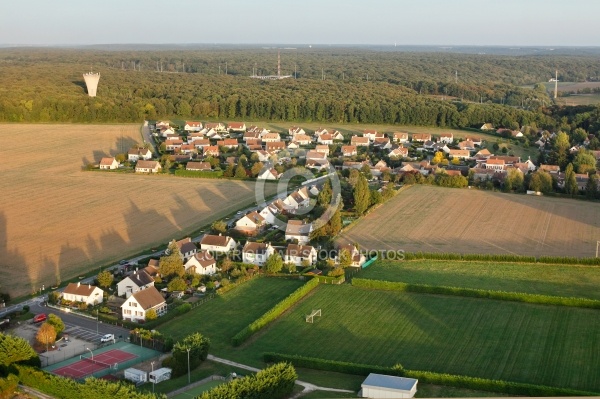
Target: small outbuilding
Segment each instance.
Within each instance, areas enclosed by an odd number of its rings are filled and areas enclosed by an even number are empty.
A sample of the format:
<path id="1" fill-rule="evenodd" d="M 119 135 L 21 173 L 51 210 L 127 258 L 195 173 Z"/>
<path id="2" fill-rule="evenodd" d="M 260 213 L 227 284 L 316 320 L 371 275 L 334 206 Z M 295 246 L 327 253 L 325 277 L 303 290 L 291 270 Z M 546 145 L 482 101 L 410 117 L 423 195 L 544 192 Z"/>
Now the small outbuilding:
<path id="1" fill-rule="evenodd" d="M 417 386 L 418 380 L 409 378 L 399 377 L 379 374 L 371 373 L 361 385 L 361 391 L 359 392 L 359 396 L 365 398 L 413 398 L 417 390 Z"/>
<path id="2" fill-rule="evenodd" d="M 147 381 L 147 372 L 138 369 L 132 368 L 127 368 L 124 372 L 124 378 L 137 384 L 138 383 L 143 383 Z"/>
<path id="3" fill-rule="evenodd" d="M 152 383 L 159 383 L 163 381 L 168 380 L 171 378 L 172 369 L 164 367 L 153 371 L 149 373 L 149 381 Z"/>

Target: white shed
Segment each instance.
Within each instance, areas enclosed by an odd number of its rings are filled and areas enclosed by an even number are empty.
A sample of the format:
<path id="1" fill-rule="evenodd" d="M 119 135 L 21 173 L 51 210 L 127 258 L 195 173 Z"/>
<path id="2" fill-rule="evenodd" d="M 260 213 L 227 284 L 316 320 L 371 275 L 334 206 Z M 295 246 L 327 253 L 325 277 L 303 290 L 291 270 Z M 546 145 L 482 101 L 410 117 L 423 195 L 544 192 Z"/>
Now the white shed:
<path id="1" fill-rule="evenodd" d="M 132 368 L 127 368 L 124 372 L 124 378 L 130 381 L 137 383 L 142 383 L 147 381 L 147 372 L 138 369 Z"/>
<path id="2" fill-rule="evenodd" d="M 163 367 L 163 368 L 158 369 L 153 371 L 154 372 L 149 373 L 149 381 L 152 383 L 159 383 L 163 381 L 168 380 L 172 377 L 171 376 L 172 369 Z"/>
<path id="3" fill-rule="evenodd" d="M 417 386 L 418 380 L 416 379 L 392 376 L 371 373 L 361 385 L 361 390 L 358 395 L 364 398 L 380 398 L 384 399 L 399 398 L 413 398 L 417 390 Z"/>

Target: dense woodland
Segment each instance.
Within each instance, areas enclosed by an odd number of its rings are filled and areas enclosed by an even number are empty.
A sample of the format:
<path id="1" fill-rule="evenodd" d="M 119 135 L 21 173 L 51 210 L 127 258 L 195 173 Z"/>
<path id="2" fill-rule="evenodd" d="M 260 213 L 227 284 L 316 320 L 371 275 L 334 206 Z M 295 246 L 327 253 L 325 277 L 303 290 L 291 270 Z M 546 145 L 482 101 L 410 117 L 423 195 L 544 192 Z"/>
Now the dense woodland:
<path id="1" fill-rule="evenodd" d="M 380 51 L 346 48 L 281 50 L 282 73 L 298 77 L 276 81 L 266 81 L 248 78 L 254 71 L 263 75 L 276 74 L 277 50 L 239 48 L 149 51 L 115 51 L 79 49 L 0 49 L 0 122 L 138 122 L 144 119 L 176 117 L 229 120 L 278 120 L 341 123 L 375 123 L 453 127 L 475 127 L 486 121 L 504 127 L 531 125 L 550 130 L 560 129 L 568 131 L 580 127 L 592 133 L 600 131 L 600 109 L 596 106 L 556 108 L 541 82 L 547 82 L 555 68 L 559 69 L 559 80 L 596 81 L 600 74 L 599 54 L 514 56 L 500 55 Z M 82 75 L 91 68 L 101 74 L 97 98 L 87 97 Z"/>

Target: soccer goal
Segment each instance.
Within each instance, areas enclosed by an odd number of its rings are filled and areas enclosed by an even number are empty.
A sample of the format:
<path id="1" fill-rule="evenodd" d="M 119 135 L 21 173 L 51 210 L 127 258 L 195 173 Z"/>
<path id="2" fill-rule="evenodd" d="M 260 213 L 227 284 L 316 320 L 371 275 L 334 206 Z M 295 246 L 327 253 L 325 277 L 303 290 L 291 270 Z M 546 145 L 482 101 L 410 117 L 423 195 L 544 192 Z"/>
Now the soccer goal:
<path id="1" fill-rule="evenodd" d="M 312 310 L 312 312 L 310 314 L 305 317 L 306 322 L 309 323 L 313 323 L 314 319 L 314 317 L 318 316 L 321 317 L 321 309 L 316 309 L 318 310 Z"/>

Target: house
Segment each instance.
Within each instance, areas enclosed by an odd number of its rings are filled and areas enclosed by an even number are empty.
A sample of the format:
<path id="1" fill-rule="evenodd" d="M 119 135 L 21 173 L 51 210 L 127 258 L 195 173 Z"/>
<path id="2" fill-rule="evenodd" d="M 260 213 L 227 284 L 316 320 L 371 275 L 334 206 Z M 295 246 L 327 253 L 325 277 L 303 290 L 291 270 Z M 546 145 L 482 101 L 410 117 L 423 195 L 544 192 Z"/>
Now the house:
<path id="1" fill-rule="evenodd" d="M 483 141 L 480 137 L 469 136 L 465 136 L 465 141 L 470 141 L 476 146 L 481 146 Z"/>
<path id="2" fill-rule="evenodd" d="M 222 234 L 216 235 L 212 235 L 206 234 L 200 242 L 200 246 L 202 250 L 206 250 L 214 252 L 220 252 L 225 253 L 230 251 L 236 248 L 237 244 L 235 240 L 228 236 L 223 236 Z"/>
<path id="3" fill-rule="evenodd" d="M 388 156 L 391 158 L 397 158 L 395 159 L 406 157 L 408 156 L 408 148 L 403 147 L 399 147 L 392 150 L 388 153 Z"/>
<path id="4" fill-rule="evenodd" d="M 238 147 L 238 143 L 237 139 L 223 139 L 225 140 L 221 140 L 217 141 L 216 145 L 219 147 L 223 147 L 229 149 L 235 149 Z"/>
<path id="5" fill-rule="evenodd" d="M 158 130 L 162 128 L 166 128 L 170 127 L 170 123 L 167 121 L 157 121 L 154 128 Z"/>
<path id="6" fill-rule="evenodd" d="M 298 244 L 303 245 L 309 243 L 309 236 L 312 229 L 312 223 L 305 223 L 299 220 L 288 220 L 286 227 L 285 236 L 285 241 L 297 240 Z"/>
<path id="7" fill-rule="evenodd" d="M 203 126 L 201 122 L 195 121 L 186 121 L 184 127 L 184 131 L 191 131 L 198 132 L 202 130 Z"/>
<path id="8" fill-rule="evenodd" d="M 344 161 L 342 166 L 342 170 L 348 169 L 352 168 L 361 170 L 362 167 L 366 165 L 370 167 L 371 165 L 369 161 L 365 160 L 365 161 L 356 162 L 350 161 Z"/>
<path id="9" fill-rule="evenodd" d="M 250 235 L 259 233 L 266 225 L 265 219 L 258 212 L 254 211 L 247 214 L 241 218 L 236 222 L 235 230 L 236 230 L 242 233 Z"/>
<path id="10" fill-rule="evenodd" d="M 150 259 L 147 266 L 143 269 L 141 269 L 147 273 L 147 274 L 153 278 L 159 275 L 159 260 L 155 259 Z"/>
<path id="11" fill-rule="evenodd" d="M 279 179 L 280 175 L 274 168 L 269 168 L 271 169 L 265 169 L 258 174 L 257 179 L 262 180 L 275 180 Z"/>
<path id="12" fill-rule="evenodd" d="M 474 142 L 469 140 L 465 140 L 458 143 L 458 145 L 459 149 L 464 150 L 475 150 L 476 148 Z"/>
<path id="13" fill-rule="evenodd" d="M 504 160 L 500 159 L 487 159 L 485 163 L 485 169 L 490 169 L 498 171 L 503 171 L 506 167 Z"/>
<path id="14" fill-rule="evenodd" d="M 131 148 L 128 152 L 128 160 L 131 161 L 137 161 L 140 159 L 144 160 L 148 160 L 152 158 L 152 152 L 147 148 L 143 148 L 133 147 L 135 148 Z"/>
<path id="15" fill-rule="evenodd" d="M 227 129 L 230 131 L 234 132 L 245 132 L 246 130 L 246 126 L 244 122 L 231 122 L 227 125 Z"/>
<path id="16" fill-rule="evenodd" d="M 271 157 L 272 154 L 270 152 L 263 150 L 257 150 L 256 153 L 258 155 L 258 159 L 260 162 L 264 162 L 268 161 Z"/>
<path id="17" fill-rule="evenodd" d="M 213 129 L 210 129 L 206 130 L 205 128 L 206 131 L 203 130 L 204 134 L 209 138 L 215 140 L 220 140 L 223 138 L 222 134 L 218 133 L 217 131 Z"/>
<path id="18" fill-rule="evenodd" d="M 193 243 L 190 237 L 188 237 L 181 240 L 175 242 L 183 258 L 184 262 L 188 259 L 193 256 L 197 253 L 197 248 L 196 244 Z"/>
<path id="19" fill-rule="evenodd" d="M 441 133 L 438 141 L 442 143 L 450 144 L 453 143 L 454 140 L 453 133 Z"/>
<path id="20" fill-rule="evenodd" d="M 263 148 L 263 144 L 261 139 L 259 138 L 250 138 L 245 141 L 245 146 L 252 151 L 254 149 L 261 149 Z"/>
<path id="21" fill-rule="evenodd" d="M 262 141 L 266 143 L 273 142 L 277 142 L 281 141 L 281 139 L 279 133 L 267 133 L 261 136 Z"/>
<path id="22" fill-rule="evenodd" d="M 300 148 L 300 145 L 297 143 L 292 141 L 287 145 L 287 149 L 290 150 L 292 150 Z"/>
<path id="23" fill-rule="evenodd" d="M 330 150 L 328 145 L 316 145 L 315 150 L 317 152 L 322 153 L 326 156 L 329 156 Z"/>
<path id="24" fill-rule="evenodd" d="M 342 156 L 347 157 L 353 156 L 357 155 L 357 149 L 355 145 L 348 145 L 346 146 L 342 146 L 341 149 Z"/>
<path id="25" fill-rule="evenodd" d="M 488 158 L 492 155 L 488 149 L 482 149 L 475 154 L 475 158 L 483 159 L 487 159 Z"/>
<path id="26" fill-rule="evenodd" d="M 255 132 L 259 134 L 259 137 L 261 137 L 265 134 L 269 133 L 269 130 L 265 129 L 266 128 L 262 128 L 252 125 L 254 126 L 250 126 L 247 131 L 250 132 Z"/>
<path id="27" fill-rule="evenodd" d="M 136 164 L 135 171 L 137 173 L 158 173 L 162 168 L 159 162 L 157 161 L 145 161 L 141 160 Z"/>
<path id="28" fill-rule="evenodd" d="M 329 133 L 329 131 L 327 129 L 320 127 L 315 130 L 315 136 L 317 136 L 317 137 L 323 134 Z"/>
<path id="29" fill-rule="evenodd" d="M 432 137 L 431 134 L 420 133 L 416 133 L 412 135 L 412 141 L 415 142 L 421 142 L 432 141 Z"/>
<path id="30" fill-rule="evenodd" d="M 350 244 L 345 244 L 347 245 L 342 245 L 338 246 L 338 263 L 339 261 L 339 256 L 340 252 L 345 250 L 349 253 L 351 258 L 351 262 L 349 266 L 356 267 L 360 267 L 366 260 L 366 256 L 359 251 L 354 245 Z"/>
<path id="31" fill-rule="evenodd" d="M 281 199 L 277 199 L 260 211 L 260 215 L 264 218 L 267 224 L 275 224 L 276 215 L 285 212 L 285 205 Z"/>
<path id="32" fill-rule="evenodd" d="M 168 127 L 161 127 L 160 130 L 160 135 L 164 138 L 166 138 L 168 135 L 176 133 L 175 132 L 175 131 L 172 127 Z"/>
<path id="33" fill-rule="evenodd" d="M 302 266 L 302 262 L 308 262 L 308 265 L 314 265 L 317 260 L 317 252 L 315 248 L 311 246 L 307 245 L 288 244 L 285 252 L 283 258 L 284 263 L 292 263 L 298 267 Z"/>
<path id="34" fill-rule="evenodd" d="M 198 152 L 196 148 L 193 144 L 183 144 L 180 148 L 176 150 L 177 155 L 178 154 L 182 154 L 186 155 L 195 154 Z"/>
<path id="35" fill-rule="evenodd" d="M 217 122 L 215 123 L 207 123 L 205 124 L 205 128 L 210 131 L 211 129 L 215 131 L 216 132 L 226 132 L 227 130 L 226 126 L 222 123 L 221 122 Z"/>
<path id="36" fill-rule="evenodd" d="M 211 171 L 212 169 L 211 164 L 208 162 L 188 162 L 186 166 L 186 170 L 191 171 Z"/>
<path id="37" fill-rule="evenodd" d="M 308 145 L 312 142 L 312 138 L 309 136 L 305 134 L 298 134 L 293 137 L 292 142 L 297 144 L 301 146 L 304 145 Z"/>
<path id="38" fill-rule="evenodd" d="M 311 150 L 307 152 L 305 156 L 307 160 L 315 160 L 324 161 L 328 158 L 327 157 L 325 153 L 314 150 Z"/>
<path id="39" fill-rule="evenodd" d="M 360 146 L 368 147 L 370 144 L 368 137 L 352 136 L 351 139 L 351 145 L 353 145 L 357 147 Z"/>
<path id="40" fill-rule="evenodd" d="M 484 123 L 480 128 L 480 130 L 488 131 L 490 130 L 494 130 L 494 128 L 492 124 L 490 123 Z"/>
<path id="41" fill-rule="evenodd" d="M 243 134 L 243 139 L 246 143 L 249 140 L 260 140 L 261 137 L 260 132 L 252 131 L 248 131 Z"/>
<path id="42" fill-rule="evenodd" d="M 472 172 L 474 181 L 483 181 L 490 180 L 494 177 L 497 172 L 497 171 L 493 169 L 477 168 L 471 168 L 470 171 Z"/>
<path id="43" fill-rule="evenodd" d="M 373 142 L 375 147 L 382 149 L 388 149 L 392 148 L 392 146 L 389 138 L 387 137 L 378 138 L 380 137 L 376 138 L 375 138 Z"/>
<path id="44" fill-rule="evenodd" d="M 295 191 L 290 194 L 282 201 L 286 211 L 293 211 L 298 209 L 303 208 L 309 205 L 309 196 L 307 188 L 303 187 L 302 189 Z"/>
<path id="45" fill-rule="evenodd" d="M 413 398 L 416 393 L 418 380 L 416 379 L 401 377 L 370 373 L 361 385 L 361 389 L 358 396 L 365 398 L 371 398 L 375 399 L 390 398 L 398 399 L 403 398 Z"/>
<path id="46" fill-rule="evenodd" d="M 558 175 L 560 172 L 560 166 L 558 165 L 549 165 L 541 164 L 539 168 L 539 170 L 555 175 Z"/>
<path id="47" fill-rule="evenodd" d="M 200 132 L 197 132 L 193 133 L 189 133 L 187 136 L 187 140 L 188 144 L 192 144 L 195 140 L 204 139 L 205 137 L 203 136 L 205 135 Z"/>
<path id="48" fill-rule="evenodd" d="M 203 149 L 211 145 L 209 139 L 197 139 L 193 141 L 192 140 L 193 145 L 198 149 Z"/>
<path id="49" fill-rule="evenodd" d="M 369 139 L 369 141 L 373 141 L 376 137 L 378 134 L 378 132 L 376 130 L 372 129 L 365 129 L 363 132 L 363 137 L 365 137 Z"/>
<path id="50" fill-rule="evenodd" d="M 324 158 L 325 159 L 308 159 L 306 162 L 305 167 L 311 169 L 315 169 L 319 171 L 326 169 L 330 167 L 330 164 L 328 159 Z"/>
<path id="51" fill-rule="evenodd" d="M 154 280 L 146 271 L 142 270 L 138 271 L 136 270 L 117 284 L 117 295 L 121 296 L 125 295 L 127 299 L 131 295 L 137 292 L 154 286 Z"/>
<path id="52" fill-rule="evenodd" d="M 434 147 L 436 143 L 430 140 L 428 140 L 423 143 L 423 149 L 429 150 L 433 150 Z"/>
<path id="53" fill-rule="evenodd" d="M 207 147 L 203 147 L 203 152 L 204 156 L 208 156 L 217 157 L 220 155 L 219 147 L 217 146 L 205 146 Z"/>
<path id="54" fill-rule="evenodd" d="M 333 137 L 332 135 L 328 133 L 325 133 L 318 136 L 317 141 L 320 144 L 327 145 L 329 145 L 333 144 Z"/>
<path id="55" fill-rule="evenodd" d="M 180 154 L 178 151 L 174 154 L 169 156 L 169 160 L 172 162 L 180 163 L 184 163 L 189 161 L 191 160 L 193 156 L 191 153 L 185 154 Z"/>
<path id="56" fill-rule="evenodd" d="M 243 263 L 253 264 L 259 266 L 263 266 L 270 255 L 271 256 L 275 251 L 273 247 L 272 247 L 270 243 L 264 243 L 250 242 L 248 241 L 244 246 L 242 252 L 242 259 Z"/>
<path id="57" fill-rule="evenodd" d="M 295 126 L 293 126 L 288 129 L 288 131 L 289 135 L 293 136 L 300 135 L 306 135 L 306 133 L 302 128 Z"/>
<path id="58" fill-rule="evenodd" d="M 87 284 L 82 284 L 79 282 L 75 283 L 69 283 L 62 293 L 62 299 L 77 302 L 81 302 L 85 303 L 89 305 L 95 305 L 104 301 L 104 296 L 103 298 L 104 291 L 98 287 Z"/>
<path id="59" fill-rule="evenodd" d="M 394 142 L 405 143 L 409 141 L 409 134 L 404 132 L 394 132 L 393 135 L 393 140 Z"/>
<path id="60" fill-rule="evenodd" d="M 167 311 L 167 307 L 165 299 L 155 287 L 151 287 L 133 294 L 121 305 L 123 320 L 136 322 L 145 321 L 148 311 L 153 310 L 155 311 L 157 316 L 163 316 Z"/>
<path id="61" fill-rule="evenodd" d="M 527 161 L 523 162 L 515 163 L 514 166 L 522 170 L 526 170 L 527 172 L 531 171 L 535 171 L 537 168 L 535 164 L 529 159 Z"/>
<path id="62" fill-rule="evenodd" d="M 185 272 L 189 274 L 212 275 L 216 273 L 216 261 L 210 252 L 205 250 L 201 250 L 193 255 L 188 261 L 184 264 Z"/>
<path id="63" fill-rule="evenodd" d="M 335 141 L 343 141 L 344 139 L 344 137 L 342 133 L 337 130 L 332 130 L 334 131 L 329 131 L 329 133 Z"/>
<path id="64" fill-rule="evenodd" d="M 508 156 L 498 156 L 494 155 L 492 156 L 491 156 L 487 159 L 499 159 L 504 160 L 506 166 L 512 166 L 517 163 L 521 162 L 521 161 L 520 157 Z"/>
<path id="65" fill-rule="evenodd" d="M 265 150 L 271 152 L 275 153 L 280 151 L 285 150 L 286 147 L 284 142 L 280 141 L 276 141 L 278 142 L 267 142 L 265 145 Z"/>
<path id="66" fill-rule="evenodd" d="M 100 169 L 105 170 L 110 170 L 117 169 L 119 165 L 119 164 L 114 157 L 105 157 L 101 159 L 99 166 Z"/>
<path id="67" fill-rule="evenodd" d="M 469 150 L 458 150 L 450 149 L 449 156 L 453 157 L 451 158 L 456 158 L 466 160 L 470 158 L 471 157 L 470 152 Z"/>
<path id="68" fill-rule="evenodd" d="M 164 142 L 165 146 L 165 149 L 168 151 L 174 151 L 179 148 L 183 145 L 183 140 L 179 139 L 169 139 Z"/>

